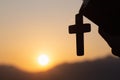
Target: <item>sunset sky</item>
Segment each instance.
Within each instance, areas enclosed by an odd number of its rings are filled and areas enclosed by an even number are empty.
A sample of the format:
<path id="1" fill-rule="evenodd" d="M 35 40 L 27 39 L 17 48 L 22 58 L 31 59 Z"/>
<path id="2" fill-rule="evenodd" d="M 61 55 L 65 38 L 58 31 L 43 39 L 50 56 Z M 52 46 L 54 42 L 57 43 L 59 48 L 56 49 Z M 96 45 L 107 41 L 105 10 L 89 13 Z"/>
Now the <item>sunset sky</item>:
<path id="1" fill-rule="evenodd" d="M 75 34 L 69 34 L 68 31 L 68 26 L 74 24 L 75 22 L 75 16 L 79 11 L 80 7 L 82 3 L 82 0 L 0 0 L 0 62 L 1 66 L 3 64 L 12 65 L 24 70 L 27 71 L 33 72 L 47 70 L 53 67 L 54 66 L 59 64 L 68 62 L 69 63 L 78 61 L 93 60 L 95 59 L 104 57 L 108 55 L 112 55 L 110 47 L 108 45 L 98 33 L 98 26 L 92 23 L 91 21 L 84 17 L 84 22 L 91 23 L 92 25 L 92 31 L 89 33 L 85 33 L 85 55 L 81 57 L 77 56 L 76 53 L 76 39 Z M 37 59 L 41 54 L 45 54 L 48 55 L 50 61 L 49 61 L 48 65 L 44 66 L 44 67 L 39 64 L 38 63 Z"/>

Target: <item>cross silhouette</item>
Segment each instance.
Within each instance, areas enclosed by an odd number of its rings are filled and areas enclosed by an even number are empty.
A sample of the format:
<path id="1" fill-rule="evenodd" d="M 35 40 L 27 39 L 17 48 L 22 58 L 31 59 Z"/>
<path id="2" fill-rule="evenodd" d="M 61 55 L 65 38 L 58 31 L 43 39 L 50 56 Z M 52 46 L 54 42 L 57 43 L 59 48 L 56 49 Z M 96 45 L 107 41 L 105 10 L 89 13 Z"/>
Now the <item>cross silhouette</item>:
<path id="1" fill-rule="evenodd" d="M 86 32 L 90 32 L 91 31 L 91 27 L 90 26 L 92 25 L 85 23 L 87 24 L 83 24 L 83 15 L 79 14 L 77 14 L 76 17 L 75 25 L 70 25 L 69 28 L 69 33 L 71 34 L 76 33 L 76 42 L 77 52 L 77 56 L 83 56 L 84 54 L 84 33 Z"/>

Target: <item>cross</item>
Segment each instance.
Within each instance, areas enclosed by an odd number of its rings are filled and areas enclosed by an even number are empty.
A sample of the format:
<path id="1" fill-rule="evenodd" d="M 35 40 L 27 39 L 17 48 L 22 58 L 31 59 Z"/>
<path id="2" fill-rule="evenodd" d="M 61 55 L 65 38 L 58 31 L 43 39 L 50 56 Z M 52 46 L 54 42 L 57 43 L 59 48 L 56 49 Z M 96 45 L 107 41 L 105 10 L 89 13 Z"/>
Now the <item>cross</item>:
<path id="1" fill-rule="evenodd" d="M 75 25 L 70 25 L 69 28 L 69 33 L 71 34 L 76 33 L 76 42 L 77 52 L 77 56 L 83 56 L 84 54 L 84 33 L 86 32 L 90 32 L 91 31 L 91 27 L 90 26 L 92 25 L 85 23 L 87 24 L 83 24 L 83 15 L 79 14 L 77 14 L 76 17 Z"/>

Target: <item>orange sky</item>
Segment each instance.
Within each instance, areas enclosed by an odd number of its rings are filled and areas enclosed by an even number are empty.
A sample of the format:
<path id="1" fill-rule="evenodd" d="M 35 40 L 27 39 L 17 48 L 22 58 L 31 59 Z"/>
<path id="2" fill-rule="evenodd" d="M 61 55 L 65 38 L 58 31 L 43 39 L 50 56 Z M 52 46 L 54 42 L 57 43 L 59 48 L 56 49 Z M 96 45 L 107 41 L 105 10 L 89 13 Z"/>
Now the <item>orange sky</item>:
<path id="1" fill-rule="evenodd" d="M 98 35 L 97 29 L 97 25 L 94 24 L 85 18 L 85 22 L 89 22 L 92 23 L 92 30 L 90 33 L 86 33 L 85 36 L 85 56 L 80 57 L 76 56 L 76 49 L 75 34 L 69 34 L 68 31 L 68 26 L 74 24 L 75 22 L 75 14 L 77 14 L 81 5 L 82 1 L 80 0 L 59 0 L 61 1 L 55 0 L 0 0 L 0 64 L 8 64 L 16 66 L 24 70 L 29 71 L 42 71 L 43 69 L 37 62 L 37 58 L 41 53 L 47 54 L 50 58 L 50 62 L 48 66 L 44 67 L 44 69 L 49 69 L 55 65 L 62 63 L 68 62 L 72 62 L 89 60 L 93 60 L 101 57 L 105 57 L 107 55 L 111 55 L 110 47 L 107 44 L 99 34 Z"/>

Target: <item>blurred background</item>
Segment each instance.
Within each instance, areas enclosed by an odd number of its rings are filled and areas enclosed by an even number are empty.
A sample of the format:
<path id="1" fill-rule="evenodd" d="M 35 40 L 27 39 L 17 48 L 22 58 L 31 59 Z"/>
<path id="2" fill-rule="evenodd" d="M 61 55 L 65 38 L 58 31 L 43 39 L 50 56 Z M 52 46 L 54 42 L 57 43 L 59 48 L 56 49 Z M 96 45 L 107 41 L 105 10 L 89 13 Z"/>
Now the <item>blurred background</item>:
<path id="1" fill-rule="evenodd" d="M 97 25 L 93 23 L 85 17 L 84 18 L 84 22 L 87 23 L 91 23 L 92 27 L 92 31 L 84 34 L 85 36 L 85 55 L 80 57 L 79 58 L 76 54 L 76 38 L 75 34 L 69 34 L 68 31 L 68 26 L 71 25 L 75 24 L 75 15 L 78 13 L 82 3 L 82 0 L 0 0 L 0 64 L 1 66 L 6 65 L 13 66 L 23 71 L 28 72 L 42 72 L 47 71 L 52 69 L 56 66 L 66 63 L 71 64 L 78 62 L 82 63 L 88 61 L 94 61 L 105 58 L 109 56 L 113 56 L 110 59 L 114 57 L 116 60 L 116 57 L 112 55 L 111 50 L 107 43 L 104 40 L 99 34 L 98 31 L 98 27 Z M 47 56 L 48 62 L 45 66 L 41 65 L 38 59 L 38 57 L 42 54 L 43 54 Z"/>

